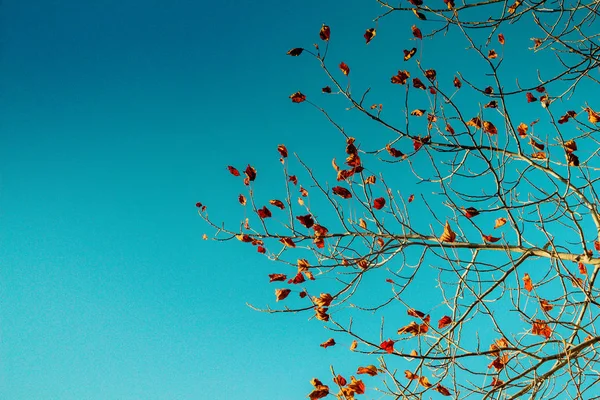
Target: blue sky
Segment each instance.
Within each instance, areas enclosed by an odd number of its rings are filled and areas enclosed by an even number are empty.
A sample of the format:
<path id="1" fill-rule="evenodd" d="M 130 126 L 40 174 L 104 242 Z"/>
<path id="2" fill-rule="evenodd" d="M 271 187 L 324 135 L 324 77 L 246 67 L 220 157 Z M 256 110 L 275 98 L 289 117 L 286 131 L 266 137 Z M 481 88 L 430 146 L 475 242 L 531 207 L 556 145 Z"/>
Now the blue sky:
<path id="1" fill-rule="evenodd" d="M 343 151 L 343 140 L 312 108 L 291 104 L 286 96 L 300 89 L 315 97 L 328 82 L 311 60 L 284 56 L 289 47 L 311 47 L 323 22 L 332 26 L 332 60 L 349 62 L 357 87 L 376 77 L 385 85 L 401 66 L 401 49 L 412 47 L 409 28 L 414 19 L 383 21 L 377 38 L 366 48 L 361 35 L 379 11 L 374 2 L 347 1 L 337 5 L 319 1 L 288 2 L 274 1 L 128 1 L 76 2 L 64 0 L 24 2 L 5 0 L 0 9 L 1 58 L 0 123 L 0 286 L 1 292 L 0 397 L 8 399 L 258 399 L 303 398 L 310 390 L 309 379 L 348 358 L 347 345 L 323 350 L 316 345 L 332 336 L 316 321 L 307 321 L 306 316 L 272 316 L 251 311 L 245 302 L 262 306 L 274 300 L 266 274 L 280 271 L 263 257 L 233 243 L 225 245 L 202 240 L 203 233 L 211 233 L 196 214 L 195 201 L 205 202 L 217 219 L 238 221 L 239 215 L 230 216 L 240 185 L 226 172 L 225 165 L 257 165 L 261 180 L 257 182 L 257 192 L 281 176 L 274 148 L 282 142 L 319 168 L 329 168 L 332 153 Z M 423 60 L 443 60 L 450 80 L 464 60 L 440 46 Z M 346 117 L 358 135 L 370 129 L 362 118 Z M 338 98 L 322 100 L 330 106 L 343 104 Z"/>

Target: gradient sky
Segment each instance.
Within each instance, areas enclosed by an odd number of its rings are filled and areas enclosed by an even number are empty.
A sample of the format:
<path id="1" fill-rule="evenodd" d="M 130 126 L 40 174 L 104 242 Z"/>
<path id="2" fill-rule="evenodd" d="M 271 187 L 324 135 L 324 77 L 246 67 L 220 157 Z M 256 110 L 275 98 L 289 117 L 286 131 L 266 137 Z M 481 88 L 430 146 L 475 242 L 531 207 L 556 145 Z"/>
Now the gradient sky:
<path id="1" fill-rule="evenodd" d="M 280 142 L 327 169 L 331 156 L 321 157 L 319 151 L 330 146 L 343 150 L 343 141 L 316 111 L 290 103 L 286 96 L 300 89 L 316 94 L 327 82 L 313 62 L 284 56 L 289 47 L 312 46 L 322 22 L 332 26 L 333 37 L 355 38 L 337 43 L 337 58 L 361 45 L 350 67 L 368 79 L 370 72 L 386 83 L 401 65 L 401 49 L 411 47 L 408 23 L 398 18 L 382 25 L 379 37 L 368 48 L 389 63 L 373 62 L 365 51 L 362 34 L 379 11 L 374 1 L 357 0 L 340 3 L 317 1 L 129 1 L 5 0 L 0 7 L 1 71 L 0 116 L 0 285 L 1 291 L 0 398 L 13 400 L 146 399 L 266 399 L 303 398 L 311 389 L 308 380 L 348 356 L 346 349 L 322 349 L 315 345 L 331 336 L 317 321 L 307 321 L 306 316 L 272 316 L 249 310 L 246 301 L 263 306 L 273 301 L 272 288 L 264 279 L 275 268 L 262 257 L 239 246 L 202 241 L 202 234 L 211 232 L 196 214 L 195 201 L 202 201 L 217 211 L 222 191 L 237 192 L 224 166 L 260 163 L 264 158 L 278 159 L 274 150 Z M 451 77 L 465 60 L 441 50 L 429 58 L 443 57 Z M 276 162 L 259 166 L 264 181 L 282 176 Z M 224 220 L 235 197 L 231 197 L 215 215 Z"/>

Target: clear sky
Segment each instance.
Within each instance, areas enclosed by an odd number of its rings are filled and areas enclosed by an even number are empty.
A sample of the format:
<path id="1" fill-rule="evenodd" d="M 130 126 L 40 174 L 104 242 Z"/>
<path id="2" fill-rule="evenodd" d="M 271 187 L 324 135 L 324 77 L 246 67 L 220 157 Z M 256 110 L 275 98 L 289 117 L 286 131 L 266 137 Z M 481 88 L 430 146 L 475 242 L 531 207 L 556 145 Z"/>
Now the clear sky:
<path id="1" fill-rule="evenodd" d="M 348 347 L 323 349 L 315 345 L 331 336 L 317 321 L 307 321 L 306 316 L 270 316 L 250 310 L 244 303 L 271 304 L 274 296 L 265 276 L 277 270 L 261 256 L 239 246 L 201 240 L 209 231 L 196 214 L 195 201 L 202 201 L 217 210 L 221 192 L 237 191 L 224 167 L 230 164 L 240 167 L 269 158 L 277 160 L 276 147 L 281 142 L 319 165 L 329 165 L 331 156 L 321 157 L 319 150 L 333 145 L 342 150 L 343 142 L 313 109 L 292 104 L 286 97 L 300 89 L 316 94 L 327 82 L 314 63 L 285 56 L 287 49 L 317 43 L 320 24 L 329 23 L 335 36 L 355 39 L 338 42 L 336 57 L 364 44 L 362 34 L 379 11 L 374 1 L 301 1 L 130 1 L 5 0 L 0 7 L 0 285 L 0 398 L 13 400 L 146 399 L 268 399 L 303 398 L 311 389 L 308 381 L 315 373 L 328 374 L 328 365 L 346 360 Z M 370 48 L 388 59 L 388 64 L 372 63 L 368 55 L 355 55 L 352 66 L 367 79 L 370 70 L 385 83 L 402 66 L 401 50 L 412 46 L 408 29 L 414 21 L 405 22 L 400 36 L 397 19 L 389 22 L 387 39 L 374 40 Z M 441 51 L 430 58 L 443 57 L 450 77 L 460 66 L 461 57 Z M 259 172 L 265 181 L 282 175 L 276 163 L 263 163 Z M 222 220 L 236 199 L 230 196 L 216 216 Z"/>

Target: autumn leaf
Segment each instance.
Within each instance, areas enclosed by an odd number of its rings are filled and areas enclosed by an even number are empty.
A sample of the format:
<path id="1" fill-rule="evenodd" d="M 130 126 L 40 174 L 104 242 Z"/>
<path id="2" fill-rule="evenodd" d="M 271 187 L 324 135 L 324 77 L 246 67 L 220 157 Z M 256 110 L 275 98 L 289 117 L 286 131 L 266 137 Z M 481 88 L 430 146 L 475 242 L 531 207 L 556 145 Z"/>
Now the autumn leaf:
<path id="1" fill-rule="evenodd" d="M 382 197 L 381 197 L 374 200 L 373 207 L 378 210 L 380 210 L 384 207 L 386 202 L 384 198 Z"/>
<path id="2" fill-rule="evenodd" d="M 229 166 L 227 167 L 230 173 L 234 176 L 240 176 L 240 172 L 234 167 L 233 166 Z"/>
<path id="3" fill-rule="evenodd" d="M 408 200 L 408 204 L 409 203 L 413 202 L 415 197 L 414 194 L 411 194 L 408 198 L 407 202 Z"/>
<path id="4" fill-rule="evenodd" d="M 298 272 L 292 279 L 288 280 L 287 284 L 299 284 L 305 282 L 305 279 L 302 273 Z"/>
<path id="5" fill-rule="evenodd" d="M 491 108 L 496 109 L 498 106 L 498 104 L 496 100 L 493 100 L 488 103 L 484 105 L 484 108 Z"/>
<path id="6" fill-rule="evenodd" d="M 484 89 L 484 93 L 489 95 L 492 94 L 493 94 L 494 90 L 492 86 L 489 86 Z"/>
<path id="7" fill-rule="evenodd" d="M 452 10 L 455 6 L 455 4 L 454 0 L 443 0 L 446 5 L 448 9 L 448 10 Z"/>
<path id="8" fill-rule="evenodd" d="M 574 111 L 567 111 L 563 116 L 562 115 L 558 121 L 559 124 L 563 124 L 567 122 L 571 118 L 575 118 L 577 115 L 578 114 Z"/>
<path id="9" fill-rule="evenodd" d="M 265 206 L 263 206 L 263 208 L 257 210 L 257 212 L 259 216 L 261 219 L 270 218 L 272 215 L 269 209 Z"/>
<path id="10" fill-rule="evenodd" d="M 478 117 L 473 117 L 472 119 L 466 122 L 467 127 L 468 126 L 472 126 L 478 129 L 481 129 L 482 127 L 482 122 L 480 118 Z"/>
<path id="11" fill-rule="evenodd" d="M 492 135 L 494 135 L 498 133 L 498 131 L 497 129 L 492 123 L 488 121 L 484 121 L 483 123 L 484 131 L 489 134 Z"/>
<path id="12" fill-rule="evenodd" d="M 425 75 L 428 80 L 433 83 L 435 81 L 437 74 L 435 70 L 433 69 L 429 69 L 425 71 Z"/>
<path id="13" fill-rule="evenodd" d="M 414 109 L 410 114 L 410 115 L 419 117 L 423 116 L 426 111 L 427 110 L 421 109 Z"/>
<path id="14" fill-rule="evenodd" d="M 425 15 L 417 10 L 418 9 L 414 8 L 412 10 L 414 14 L 417 18 L 421 20 L 425 20 L 427 19 Z M 411 0 L 410 0 L 408 1 L 410 2 Z M 413 0 L 411 1 L 415 1 Z"/>
<path id="15" fill-rule="evenodd" d="M 323 24 L 320 30 L 319 35 L 322 41 L 329 41 L 330 37 L 330 27 L 324 24 Z"/>
<path id="16" fill-rule="evenodd" d="M 341 62 L 339 65 L 340 70 L 342 71 L 344 75 L 348 76 L 350 72 L 350 68 L 349 67 L 345 62 Z"/>
<path id="17" fill-rule="evenodd" d="M 309 228 L 313 227 L 314 223 L 314 219 L 313 219 L 312 215 L 308 214 L 306 215 L 300 216 L 296 216 L 296 218 L 301 224 L 307 228 Z"/>
<path id="18" fill-rule="evenodd" d="M 493 59 L 497 58 L 497 54 L 495 50 L 491 49 L 488 53 L 488 57 L 489 59 Z"/>
<path id="19" fill-rule="evenodd" d="M 300 103 L 305 101 L 306 100 L 306 96 L 300 92 L 299 91 L 289 96 L 293 103 Z"/>
<path id="20" fill-rule="evenodd" d="M 366 177 L 364 183 L 367 184 L 375 184 L 376 182 L 376 177 L 373 175 Z"/>
<path id="21" fill-rule="evenodd" d="M 236 235 L 236 238 L 240 241 L 246 243 L 250 243 L 254 240 L 248 235 L 244 234 L 239 234 L 241 235 Z"/>
<path id="22" fill-rule="evenodd" d="M 269 282 L 281 281 L 285 281 L 287 278 L 288 277 L 284 274 L 281 274 L 277 273 L 278 274 L 269 274 L 270 281 Z"/>
<path id="23" fill-rule="evenodd" d="M 241 193 L 238 197 L 238 202 L 243 206 L 245 206 L 247 203 L 245 196 L 242 194 Z"/>
<path id="24" fill-rule="evenodd" d="M 498 35 L 498 42 L 502 45 L 506 44 L 505 43 L 505 38 L 503 34 L 501 33 L 499 34 Z"/>
<path id="25" fill-rule="evenodd" d="M 332 93 L 332 89 L 328 86 L 326 86 L 322 88 L 322 92 L 325 93 Z"/>
<path id="26" fill-rule="evenodd" d="M 327 314 L 328 308 L 316 307 L 315 310 L 315 317 L 319 320 L 326 322 L 329 321 L 329 315 Z"/>
<path id="27" fill-rule="evenodd" d="M 417 151 L 425 144 L 429 143 L 430 141 L 430 136 L 426 136 L 424 137 L 418 137 L 414 139 L 413 140 L 413 147 L 415 151 Z"/>
<path id="28" fill-rule="evenodd" d="M 446 123 L 445 130 L 445 131 L 451 134 L 452 135 L 456 134 L 455 133 L 455 132 L 451 125 L 447 124 Z"/>
<path id="29" fill-rule="evenodd" d="M 391 82 L 393 84 L 398 84 L 402 85 L 406 84 L 407 79 L 410 77 L 410 72 L 406 71 L 399 70 L 397 75 L 393 76 L 392 75 Z"/>
<path id="30" fill-rule="evenodd" d="M 310 400 L 316 400 L 321 399 L 329 395 L 329 387 L 324 385 L 320 385 L 315 388 L 308 396 Z"/>
<path id="31" fill-rule="evenodd" d="M 522 2 L 522 0 L 518 0 L 510 6 L 508 10 L 509 14 L 513 14 L 520 5 Z"/>
<path id="32" fill-rule="evenodd" d="M 333 346 L 337 343 L 335 341 L 332 337 L 325 342 L 321 343 L 320 346 L 321 347 L 325 348 Z"/>
<path id="33" fill-rule="evenodd" d="M 282 201 L 274 199 L 273 199 L 269 201 L 270 204 L 283 210 L 285 207 L 284 203 Z"/>
<path id="34" fill-rule="evenodd" d="M 531 154 L 531 158 L 536 159 L 543 160 L 547 159 L 547 156 L 545 152 L 538 152 Z"/>
<path id="35" fill-rule="evenodd" d="M 413 81 L 413 87 L 417 88 L 418 89 L 426 90 L 426 86 L 423 83 L 419 78 L 414 78 Z"/>
<path id="36" fill-rule="evenodd" d="M 494 243 L 499 241 L 501 239 L 498 237 L 494 237 L 490 235 L 482 235 L 483 239 L 487 242 Z"/>
<path id="37" fill-rule="evenodd" d="M 338 374 L 337 376 L 333 378 L 333 382 L 337 384 L 337 385 L 341 387 L 341 386 L 345 386 L 347 384 L 347 380 L 342 376 Z"/>
<path id="38" fill-rule="evenodd" d="M 409 370 L 405 370 L 404 373 L 406 378 L 410 380 L 417 380 L 419 379 L 419 375 L 413 373 Z"/>
<path id="39" fill-rule="evenodd" d="M 357 348 L 358 342 L 355 340 L 353 340 L 350 346 L 350 350 L 353 351 Z"/>
<path id="40" fill-rule="evenodd" d="M 261 254 L 265 254 L 266 253 L 266 249 L 262 246 L 257 246 L 257 252 Z"/>
<path id="41" fill-rule="evenodd" d="M 494 230 L 506 224 L 507 220 L 506 218 L 499 218 L 495 220 Z"/>
<path id="42" fill-rule="evenodd" d="M 353 198 L 352 197 L 352 195 L 349 190 L 343 187 L 339 186 L 336 186 L 332 188 L 332 192 L 337 195 L 345 199 Z"/>
<path id="43" fill-rule="evenodd" d="M 553 309 L 553 305 L 551 305 L 548 301 L 544 299 L 540 299 L 540 306 L 543 311 L 548 312 L 552 310 Z"/>
<path id="44" fill-rule="evenodd" d="M 433 390 L 437 391 L 441 394 L 445 396 L 451 396 L 451 392 L 445 387 L 438 383 L 436 387 L 431 390 Z"/>
<path id="45" fill-rule="evenodd" d="M 299 190 L 302 196 L 302 197 L 306 197 L 308 196 L 308 192 L 305 188 L 304 189 L 301 185 Z"/>
<path id="46" fill-rule="evenodd" d="M 356 380 L 352 375 L 351 379 L 351 383 L 347 385 L 347 389 L 357 394 L 364 394 L 366 388 L 362 380 Z"/>
<path id="47" fill-rule="evenodd" d="M 527 125 L 524 123 L 520 123 L 518 127 L 517 126 L 517 131 L 520 137 L 523 138 L 527 137 L 528 125 Z"/>
<path id="48" fill-rule="evenodd" d="M 443 233 L 440 237 L 440 241 L 443 242 L 447 242 L 452 243 L 450 242 L 455 242 L 456 238 L 456 234 L 451 228 L 449 222 L 446 222 Z"/>
<path id="49" fill-rule="evenodd" d="M 420 385 L 426 388 L 429 388 L 433 386 L 429 381 L 427 377 L 423 376 L 421 376 L 418 381 Z"/>
<path id="50" fill-rule="evenodd" d="M 450 316 L 443 316 L 438 322 L 438 329 L 442 329 L 448 326 L 452 323 L 452 320 Z"/>
<path id="51" fill-rule="evenodd" d="M 293 56 L 295 57 L 301 55 L 304 49 L 302 48 L 291 48 L 287 53 L 287 55 Z"/>
<path id="52" fill-rule="evenodd" d="M 417 50 L 416 47 L 415 47 L 410 50 L 403 50 L 404 54 L 404 58 L 403 56 L 404 61 L 408 61 L 409 59 L 413 57 Z"/>
<path id="53" fill-rule="evenodd" d="M 425 315 L 426 314 L 422 312 L 411 308 L 407 310 L 407 314 L 410 316 L 417 318 L 423 318 Z"/>
<path id="54" fill-rule="evenodd" d="M 458 89 L 460 89 L 462 85 L 461 81 L 455 76 L 453 81 L 453 85 Z"/>
<path id="55" fill-rule="evenodd" d="M 385 341 L 380 344 L 380 348 L 390 354 L 394 352 L 394 345 L 395 341 L 391 340 L 386 340 L 388 341 Z"/>
<path id="56" fill-rule="evenodd" d="M 587 269 L 586 265 L 580 262 L 578 264 L 579 273 L 583 275 L 587 275 Z"/>
<path id="57" fill-rule="evenodd" d="M 496 387 L 500 386 L 504 384 L 504 381 L 501 380 L 495 377 L 493 377 L 492 382 L 490 385 L 491 386 Z"/>
<path id="58" fill-rule="evenodd" d="M 577 146 L 575 141 L 573 140 L 569 140 L 563 144 L 563 148 L 564 147 L 566 152 L 571 153 L 577 150 Z"/>
<path id="59" fill-rule="evenodd" d="M 588 107 L 584 109 L 586 111 L 588 115 L 588 119 L 590 123 L 596 124 L 596 123 L 600 122 L 600 113 L 594 111 L 590 108 Z"/>
<path id="60" fill-rule="evenodd" d="M 531 39 L 534 43 L 534 45 L 533 50 L 537 50 L 543 43 L 541 39 L 537 38 L 531 38 Z"/>
<path id="61" fill-rule="evenodd" d="M 533 288 L 533 285 L 529 274 L 527 273 L 525 273 L 523 279 L 525 289 L 529 292 L 531 292 Z"/>
<path id="62" fill-rule="evenodd" d="M 527 102 L 530 103 L 537 101 L 537 99 L 531 92 L 527 92 L 526 94 Z"/>
<path id="63" fill-rule="evenodd" d="M 279 239 L 281 240 L 279 241 L 287 247 L 294 248 L 296 247 L 296 246 L 292 239 L 288 237 L 287 237 Z"/>
<path id="64" fill-rule="evenodd" d="M 378 371 L 376 367 L 374 365 L 370 365 L 366 367 L 358 367 L 357 374 L 366 374 L 370 376 L 374 376 L 377 375 Z"/>
<path id="65" fill-rule="evenodd" d="M 580 165 L 579 158 L 574 153 L 570 152 L 571 153 L 567 153 L 567 160 L 568 166 L 572 166 L 577 167 Z"/>
<path id="66" fill-rule="evenodd" d="M 294 175 L 290 175 L 288 178 L 289 181 L 291 182 L 295 185 L 297 185 L 298 181 L 296 176 Z"/>
<path id="67" fill-rule="evenodd" d="M 365 38 L 366 42 L 366 44 L 369 44 L 372 39 L 376 36 L 376 32 L 375 28 L 368 28 L 363 36 Z"/>
<path id="68" fill-rule="evenodd" d="M 404 158 L 406 157 L 404 153 L 403 153 L 399 150 L 393 147 L 392 148 L 390 144 L 387 144 L 386 147 L 387 152 L 393 157 L 398 158 Z"/>
<path id="69" fill-rule="evenodd" d="M 548 326 L 547 322 L 543 320 L 538 319 L 532 323 L 532 334 L 537 335 L 543 336 L 547 339 L 551 338 L 552 333 L 552 329 Z"/>
<path id="70" fill-rule="evenodd" d="M 412 25 L 411 29 L 414 37 L 418 39 L 422 39 L 423 38 L 422 34 L 420 30 L 416 25 Z"/>
<path id="71" fill-rule="evenodd" d="M 284 300 L 290 294 L 291 290 L 286 288 L 287 289 L 276 289 L 275 292 L 276 297 L 276 301 Z"/>
<path id="72" fill-rule="evenodd" d="M 493 362 L 488 365 L 488 369 L 493 367 L 498 372 L 502 370 L 508 362 L 508 357 L 505 353 L 505 355 L 497 357 L 496 359 L 492 361 Z"/>

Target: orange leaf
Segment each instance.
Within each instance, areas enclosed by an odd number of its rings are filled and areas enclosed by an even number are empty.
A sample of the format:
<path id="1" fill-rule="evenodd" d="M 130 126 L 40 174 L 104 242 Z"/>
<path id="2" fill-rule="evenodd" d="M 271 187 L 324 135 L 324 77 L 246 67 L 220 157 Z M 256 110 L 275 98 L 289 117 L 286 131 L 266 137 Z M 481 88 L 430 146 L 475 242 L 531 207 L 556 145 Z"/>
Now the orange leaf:
<path id="1" fill-rule="evenodd" d="M 324 385 L 318 385 L 320 386 L 316 386 L 316 387 L 308 396 L 310 400 L 317 400 L 325 397 L 329 395 L 329 387 Z"/>
<path id="2" fill-rule="evenodd" d="M 320 347 L 326 348 L 332 346 L 334 346 L 336 343 L 334 339 L 332 338 L 331 338 L 327 340 L 327 341 L 320 344 Z"/>
<path id="3" fill-rule="evenodd" d="M 494 243 L 499 241 L 500 239 L 501 238 L 490 236 L 492 235 L 482 235 L 483 239 L 487 242 Z"/>
<path id="4" fill-rule="evenodd" d="M 423 109 L 416 109 L 409 113 L 413 116 L 421 117 L 427 111 Z"/>
<path id="5" fill-rule="evenodd" d="M 341 387 L 341 386 L 345 386 L 347 384 L 347 380 L 342 376 L 338 374 L 339 375 L 333 378 L 333 382 L 337 384 L 337 385 Z"/>
<path id="6" fill-rule="evenodd" d="M 508 357 L 507 355 L 503 355 L 498 357 L 488 365 L 488 369 L 494 367 L 498 372 L 502 370 L 504 368 L 508 361 Z"/>
<path id="7" fill-rule="evenodd" d="M 417 88 L 418 89 L 426 90 L 426 86 L 423 83 L 419 78 L 414 78 L 413 81 L 413 87 Z"/>
<path id="8" fill-rule="evenodd" d="M 453 81 L 453 85 L 458 89 L 460 89 L 462 85 L 461 81 L 455 76 Z"/>
<path id="9" fill-rule="evenodd" d="M 547 339 L 549 339 L 550 338 L 552 334 L 552 330 L 550 328 L 547 324 L 547 322 L 543 320 L 538 319 L 532 323 L 532 334 L 537 335 L 543 336 Z"/>
<path id="10" fill-rule="evenodd" d="M 292 279 L 288 280 L 288 284 L 299 284 L 305 282 L 305 279 L 302 273 L 298 272 Z"/>
<path id="11" fill-rule="evenodd" d="M 445 242 L 455 242 L 456 238 L 456 234 L 451 228 L 448 222 L 446 222 L 443 233 L 440 237 L 440 241 Z"/>
<path id="12" fill-rule="evenodd" d="M 386 145 L 386 149 L 391 156 L 397 158 L 404 158 L 406 157 L 404 153 L 397 149 L 390 146 L 392 145 L 388 144 Z"/>
<path id="13" fill-rule="evenodd" d="M 353 340 L 350 347 L 350 350 L 353 351 L 356 349 L 358 344 L 356 340 Z M 360 373 L 359 371 L 358 373 Z"/>
<path id="14" fill-rule="evenodd" d="M 536 159 L 543 160 L 547 159 L 547 156 L 545 152 L 536 152 L 531 154 L 531 158 Z"/>
<path id="15" fill-rule="evenodd" d="M 432 390 L 438 391 L 441 394 L 445 396 L 451 396 L 451 392 L 445 387 L 438 383 L 436 387 Z"/>
<path id="16" fill-rule="evenodd" d="M 525 289 L 529 292 L 531 292 L 533 288 L 533 285 L 529 274 L 527 273 L 525 273 L 523 279 Z"/>
<path id="17" fill-rule="evenodd" d="M 489 50 L 488 54 L 488 58 L 490 59 L 494 59 L 497 58 L 497 54 L 494 49 L 490 50 Z"/>
<path id="18" fill-rule="evenodd" d="M 410 202 L 414 201 L 415 196 L 413 195 L 415 194 L 411 194 L 408 198 L 408 203 L 412 203 Z"/>
<path id="19" fill-rule="evenodd" d="M 285 281 L 287 278 L 288 277 L 284 274 L 269 274 L 270 281 L 269 282 L 281 281 Z"/>
<path id="20" fill-rule="evenodd" d="M 287 237 L 283 238 L 281 238 L 280 241 L 283 244 L 288 247 L 295 248 L 296 246 L 294 242 L 293 242 L 291 238 Z"/>
<path id="21" fill-rule="evenodd" d="M 340 70 L 342 71 L 344 75 L 348 76 L 350 72 L 350 68 L 349 67 L 345 62 L 341 62 L 339 65 Z"/>
<path id="22" fill-rule="evenodd" d="M 414 309 L 408 309 L 407 312 L 408 315 L 417 318 L 422 318 L 426 315 L 422 312 Z"/>
<path id="23" fill-rule="evenodd" d="M 282 201 L 273 199 L 269 201 L 271 205 L 272 205 L 281 209 L 284 209 L 285 207 Z"/>
<path id="24" fill-rule="evenodd" d="M 483 123 L 484 131 L 489 134 L 492 135 L 494 135 L 498 133 L 498 131 L 497 129 L 492 123 L 488 121 L 484 121 Z"/>
<path id="25" fill-rule="evenodd" d="M 306 96 L 300 92 L 299 91 L 289 96 L 293 103 L 300 103 L 305 101 L 306 100 Z"/>
<path id="26" fill-rule="evenodd" d="M 501 45 L 504 45 L 505 43 L 505 38 L 503 34 L 501 33 L 499 34 L 498 35 L 498 40 Z"/>
<path id="27" fill-rule="evenodd" d="M 500 386 L 504 384 L 504 381 L 501 380 L 495 377 L 494 377 L 490 386 L 491 386 L 495 387 Z"/>
<path id="28" fill-rule="evenodd" d="M 351 379 L 351 383 L 347 386 L 348 389 L 357 394 L 364 394 L 366 388 L 362 380 L 356 380 L 352 375 Z"/>
<path id="29" fill-rule="evenodd" d="M 537 99 L 531 92 L 527 92 L 526 94 L 527 102 L 529 103 L 537 101 Z"/>
<path id="30" fill-rule="evenodd" d="M 564 147 L 566 152 L 571 153 L 577 150 L 577 146 L 575 141 L 573 140 L 569 140 L 563 144 L 563 148 Z"/>
<path id="31" fill-rule="evenodd" d="M 322 41 L 329 41 L 330 37 L 330 27 L 324 24 L 323 24 L 320 30 L 319 35 Z"/>
<path id="32" fill-rule="evenodd" d="M 288 179 L 291 182 L 295 185 L 297 185 L 298 181 L 296 176 L 294 175 L 290 175 Z"/>
<path id="33" fill-rule="evenodd" d="M 456 134 L 455 133 L 454 129 L 448 124 L 447 123 L 445 127 L 445 131 L 446 131 L 452 135 Z"/>
<path id="34" fill-rule="evenodd" d="M 595 124 L 599 122 L 600 122 L 600 113 L 594 111 L 590 108 L 589 107 L 584 110 L 588 113 L 588 118 L 589 122 Z"/>
<path id="35" fill-rule="evenodd" d="M 586 265 L 580 262 L 579 264 L 578 262 L 578 267 L 580 274 L 585 275 L 587 275 L 587 269 Z"/>
<path id="36" fill-rule="evenodd" d="M 521 122 L 517 128 L 518 133 L 521 138 L 523 138 L 527 137 L 527 135 L 528 125 L 525 124 Z"/>
<path id="37" fill-rule="evenodd" d="M 548 301 L 544 299 L 540 299 L 540 306 L 542 310 L 547 312 L 552 310 L 553 309 L 553 305 L 551 305 Z"/>
<path id="38" fill-rule="evenodd" d="M 394 345 L 395 341 L 391 340 L 389 340 L 382 342 L 380 345 L 380 347 L 388 353 L 390 353 L 390 354 L 394 352 Z"/>
<path id="39" fill-rule="evenodd" d="M 497 218 L 495 222 L 494 229 L 496 229 L 506 224 L 507 220 L 506 218 Z"/>
<path id="40" fill-rule="evenodd" d="M 412 380 L 419 379 L 419 375 L 415 374 L 408 370 L 405 370 L 404 373 L 406 378 L 410 380 Z"/>
<path id="41" fill-rule="evenodd" d="M 326 322 L 329 321 L 329 315 L 327 314 L 328 308 L 315 307 L 315 317 L 319 320 Z"/>
<path id="42" fill-rule="evenodd" d="M 238 197 L 238 201 L 241 205 L 245 206 L 247 203 L 246 199 L 244 195 L 240 194 Z"/>
<path id="43" fill-rule="evenodd" d="M 357 374 L 367 374 L 371 376 L 373 376 L 377 375 L 378 371 L 376 367 L 374 365 L 370 365 L 366 367 L 358 367 Z"/>
<path id="44" fill-rule="evenodd" d="M 567 154 L 567 158 L 568 166 L 573 166 L 578 167 L 580 163 L 579 160 L 578 155 L 577 157 L 573 152 Z"/>
<path id="45" fill-rule="evenodd" d="M 433 386 L 429 381 L 427 377 L 423 376 L 422 375 L 419 379 L 419 384 L 426 388 L 429 388 Z"/>
<path id="46" fill-rule="evenodd" d="M 452 323 L 452 321 L 451 317 L 447 316 L 443 316 L 438 322 L 438 329 L 442 329 L 446 327 Z"/>
<path id="47" fill-rule="evenodd" d="M 373 175 L 366 177 L 364 183 L 367 184 L 375 184 L 376 182 L 376 177 Z"/>
<path id="48" fill-rule="evenodd" d="M 481 129 L 482 127 L 482 122 L 480 118 L 479 117 L 475 117 L 470 120 L 466 122 L 467 127 L 468 126 L 472 126 L 478 129 Z"/>
<path id="49" fill-rule="evenodd" d="M 437 74 L 435 70 L 433 69 L 429 69 L 425 71 L 425 75 L 427 79 L 433 83 L 435 81 Z"/>
<path id="50" fill-rule="evenodd" d="M 263 219 L 271 217 L 272 215 L 269 209 L 265 206 L 264 205 L 262 209 L 258 209 L 257 212 L 260 218 Z"/>
<path id="51" fill-rule="evenodd" d="M 283 158 L 287 158 L 288 156 L 288 152 L 286 146 L 282 144 L 280 144 L 277 149 Z"/>
<path id="52" fill-rule="evenodd" d="M 376 32 L 375 28 L 368 28 L 363 36 L 366 40 L 366 44 L 369 44 L 372 39 L 376 36 Z"/>
<path id="53" fill-rule="evenodd" d="M 276 289 L 275 291 L 276 297 L 276 301 L 279 301 L 284 299 L 290 294 L 291 290 L 286 288 L 287 289 Z"/>
<path id="54" fill-rule="evenodd" d="M 326 307 L 330 306 L 331 302 L 333 301 L 333 297 L 328 293 L 321 293 L 319 298 L 318 298 L 314 296 L 312 298 L 313 303 L 319 307 Z"/>

